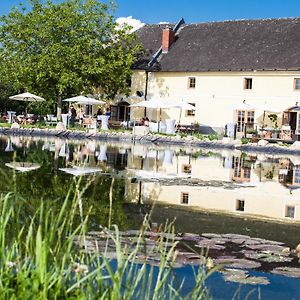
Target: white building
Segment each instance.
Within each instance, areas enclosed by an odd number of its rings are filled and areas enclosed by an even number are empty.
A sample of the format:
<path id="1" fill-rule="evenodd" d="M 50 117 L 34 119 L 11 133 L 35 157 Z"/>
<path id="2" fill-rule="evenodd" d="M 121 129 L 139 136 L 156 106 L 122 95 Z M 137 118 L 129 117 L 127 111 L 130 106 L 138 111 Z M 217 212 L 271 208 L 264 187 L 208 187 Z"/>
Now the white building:
<path id="1" fill-rule="evenodd" d="M 146 99 L 160 98 L 172 101 L 182 100 L 191 103 L 195 106 L 195 111 L 182 111 L 181 124 L 199 123 L 204 131 L 208 132 L 213 130 L 218 131 L 228 123 L 236 122 L 238 130 L 242 131 L 244 127 L 251 128 L 258 127 L 275 126 L 268 117 L 269 112 L 279 113 L 278 126 L 282 124 L 282 112 L 296 104 L 300 99 L 300 18 L 289 18 L 285 19 L 247 20 L 192 24 L 185 24 L 182 19 L 175 25 L 147 25 L 136 31 L 145 50 L 144 56 L 140 58 L 134 66 L 134 70 L 132 78 L 132 93 L 135 97 L 134 102 Z M 284 122 L 290 125 L 293 131 L 297 132 L 300 119 L 296 108 L 296 115 L 288 114 Z M 163 110 L 162 118 L 172 118 L 179 121 L 179 109 Z M 138 119 L 144 114 L 144 110 L 132 109 L 130 113 L 132 119 Z M 156 114 L 149 109 L 146 114 L 155 121 Z M 118 107 L 127 107 L 126 113 L 129 117 L 128 103 L 121 102 Z"/>

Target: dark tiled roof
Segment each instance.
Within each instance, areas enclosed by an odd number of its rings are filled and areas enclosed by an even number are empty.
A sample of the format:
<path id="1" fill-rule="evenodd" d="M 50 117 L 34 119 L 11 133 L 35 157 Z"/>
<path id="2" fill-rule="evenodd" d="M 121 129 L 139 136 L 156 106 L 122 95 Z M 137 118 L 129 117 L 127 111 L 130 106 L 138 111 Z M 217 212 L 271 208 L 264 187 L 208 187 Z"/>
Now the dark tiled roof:
<path id="1" fill-rule="evenodd" d="M 191 72 L 196 71 L 224 71 L 255 70 L 285 70 L 287 69 L 296 70 L 300 69 L 300 18 L 288 18 L 283 19 L 245 20 L 192 24 L 182 25 L 177 35 L 176 41 L 171 47 L 168 53 L 162 55 L 157 63 L 153 66 L 155 70 L 166 71 L 187 71 Z M 143 69 L 147 67 L 147 63 L 151 60 L 153 54 L 161 47 L 162 31 L 167 25 L 146 25 L 136 32 L 145 50 L 145 54 L 143 58 L 135 64 L 134 68 Z"/>

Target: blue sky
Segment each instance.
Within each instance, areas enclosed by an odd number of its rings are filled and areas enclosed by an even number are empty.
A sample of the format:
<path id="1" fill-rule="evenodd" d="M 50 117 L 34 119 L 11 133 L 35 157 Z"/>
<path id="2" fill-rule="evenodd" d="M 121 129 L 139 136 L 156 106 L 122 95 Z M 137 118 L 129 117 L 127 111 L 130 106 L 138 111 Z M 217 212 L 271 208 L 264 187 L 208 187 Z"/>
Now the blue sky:
<path id="1" fill-rule="evenodd" d="M 116 14 L 118 17 L 123 16 L 131 16 L 136 19 L 140 19 L 143 23 L 157 23 L 161 21 L 174 22 L 183 17 L 187 23 L 240 19 L 275 18 L 282 17 L 293 17 L 300 16 L 300 0 L 172 0 L 116 0 L 119 6 Z"/>
<path id="2" fill-rule="evenodd" d="M 131 16 L 136 19 L 138 19 L 145 23 L 157 23 L 163 21 L 170 22 L 174 22 L 183 17 L 187 23 L 240 19 L 274 18 L 283 17 L 295 17 L 300 16 L 300 0 L 172 0 L 115 0 L 118 5 L 117 11 L 115 13 L 116 17 L 126 17 Z M 20 2 L 20 0 L 0 0 L 0 14 L 6 14 L 12 7 Z"/>

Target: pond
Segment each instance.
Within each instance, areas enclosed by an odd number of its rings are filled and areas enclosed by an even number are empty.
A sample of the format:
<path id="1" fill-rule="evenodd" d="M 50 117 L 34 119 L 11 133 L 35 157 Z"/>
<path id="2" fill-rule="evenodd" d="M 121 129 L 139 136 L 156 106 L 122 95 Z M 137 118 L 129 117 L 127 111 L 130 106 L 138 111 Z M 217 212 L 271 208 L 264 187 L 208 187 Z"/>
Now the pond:
<path id="1" fill-rule="evenodd" d="M 90 209 L 89 230 L 91 237 L 98 238 L 99 226 L 109 226 L 116 223 L 125 236 L 131 236 L 139 229 L 146 214 L 150 213 L 150 220 L 154 231 L 149 233 L 148 243 L 152 243 L 158 227 L 168 222 L 174 222 L 176 238 L 179 242 L 176 263 L 176 272 L 178 279 L 186 278 L 184 289 L 187 293 L 193 284 L 193 273 L 191 268 L 198 266 L 204 250 L 211 259 L 214 265 L 226 266 L 207 279 L 207 285 L 214 299 L 244 298 L 249 294 L 249 299 L 296 299 L 300 292 L 300 271 L 297 253 L 294 249 L 300 242 L 300 214 L 299 210 L 300 182 L 300 159 L 296 156 L 288 157 L 236 151 L 205 149 L 147 144 L 114 143 L 98 142 L 90 140 L 39 139 L 14 136 L 8 137 L 2 136 L 0 140 L 0 170 L 1 174 L 0 189 L 1 194 L 13 191 L 21 195 L 29 204 L 25 216 L 31 215 L 42 201 L 50 202 L 54 209 L 59 209 L 74 179 L 84 190 L 82 208 L 82 214 L 87 213 Z"/>

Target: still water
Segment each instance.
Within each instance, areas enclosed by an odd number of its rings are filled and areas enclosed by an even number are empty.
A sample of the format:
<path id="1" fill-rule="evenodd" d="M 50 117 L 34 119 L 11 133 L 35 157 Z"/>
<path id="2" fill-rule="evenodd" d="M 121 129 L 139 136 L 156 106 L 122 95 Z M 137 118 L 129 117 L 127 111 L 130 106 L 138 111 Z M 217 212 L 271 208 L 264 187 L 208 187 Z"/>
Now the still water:
<path id="1" fill-rule="evenodd" d="M 237 293 L 236 298 L 243 299 L 254 289 L 249 299 L 300 299 L 300 272 L 298 258 L 295 252 L 288 249 L 294 249 L 300 242 L 300 213 L 299 209 L 300 193 L 300 158 L 296 156 L 287 157 L 225 150 L 220 152 L 214 150 L 139 144 L 118 144 L 90 141 L 76 141 L 57 139 L 38 139 L 12 136 L 0 138 L 0 169 L 1 173 L 0 192 L 17 191 L 30 205 L 32 213 L 41 201 L 52 201 L 54 207 L 59 208 L 74 179 L 82 178 L 80 183 L 86 190 L 84 194 L 83 214 L 92 206 L 89 228 L 92 232 L 99 230 L 99 225 L 107 226 L 111 223 L 117 224 L 123 231 L 138 229 L 145 215 L 151 210 L 151 223 L 160 225 L 168 221 L 174 221 L 177 237 L 182 243 L 178 250 L 177 273 L 178 279 L 186 277 L 185 291 L 189 290 L 193 285 L 192 265 L 197 265 L 197 258 L 190 248 L 198 251 L 209 248 L 209 255 L 217 263 L 225 264 L 226 268 L 210 277 L 207 282 L 214 299 L 230 299 Z M 113 189 L 113 206 L 110 210 L 109 190 Z"/>

